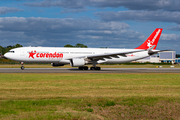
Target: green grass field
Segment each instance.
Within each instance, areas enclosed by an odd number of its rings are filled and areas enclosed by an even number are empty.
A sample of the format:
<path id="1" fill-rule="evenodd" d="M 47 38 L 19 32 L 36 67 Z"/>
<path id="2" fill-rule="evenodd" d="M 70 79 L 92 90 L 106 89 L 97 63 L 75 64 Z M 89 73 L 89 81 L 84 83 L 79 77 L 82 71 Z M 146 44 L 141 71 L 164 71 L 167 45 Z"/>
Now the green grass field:
<path id="1" fill-rule="evenodd" d="M 77 74 L 71 73 L 43 74 L 15 74 L 17 73 L 9 74 L 10 73 L 4 74 L 0 73 L 0 119 L 51 119 L 101 119 L 146 119 L 180 119 L 180 74 L 170 73 L 147 73 L 125 74 L 90 74 L 92 73 L 85 74 L 81 73 Z"/>

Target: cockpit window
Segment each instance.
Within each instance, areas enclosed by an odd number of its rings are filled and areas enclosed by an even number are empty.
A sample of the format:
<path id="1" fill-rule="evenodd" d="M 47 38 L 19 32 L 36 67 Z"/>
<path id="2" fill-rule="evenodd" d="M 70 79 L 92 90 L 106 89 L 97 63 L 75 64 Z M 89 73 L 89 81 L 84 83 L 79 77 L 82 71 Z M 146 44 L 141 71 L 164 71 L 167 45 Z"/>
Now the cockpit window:
<path id="1" fill-rule="evenodd" d="M 9 53 L 16 53 L 13 51 L 9 51 Z"/>

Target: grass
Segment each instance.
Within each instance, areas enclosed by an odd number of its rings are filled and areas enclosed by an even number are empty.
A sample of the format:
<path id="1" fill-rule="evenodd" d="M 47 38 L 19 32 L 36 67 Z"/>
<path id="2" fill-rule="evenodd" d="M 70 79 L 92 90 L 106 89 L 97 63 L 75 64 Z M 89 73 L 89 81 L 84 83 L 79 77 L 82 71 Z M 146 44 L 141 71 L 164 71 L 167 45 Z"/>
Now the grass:
<path id="1" fill-rule="evenodd" d="M 16 73 L 10 74 L 8 73 L 4 74 L 0 73 L 0 119 L 180 119 L 179 115 L 180 113 L 180 74 L 172 73 L 154 73 L 120 74 L 94 74 L 90 73 L 86 74 L 63 73 L 53 74 L 24 74 Z"/>

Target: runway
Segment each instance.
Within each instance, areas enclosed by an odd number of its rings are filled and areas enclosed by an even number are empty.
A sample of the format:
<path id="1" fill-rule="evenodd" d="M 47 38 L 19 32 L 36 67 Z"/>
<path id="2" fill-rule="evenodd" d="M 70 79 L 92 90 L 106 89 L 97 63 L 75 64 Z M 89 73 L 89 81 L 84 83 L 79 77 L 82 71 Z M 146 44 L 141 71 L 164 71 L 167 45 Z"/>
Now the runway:
<path id="1" fill-rule="evenodd" d="M 180 73 L 180 68 L 101 68 L 103 69 L 99 71 L 97 70 L 79 70 L 76 68 L 25 68 L 25 70 L 21 70 L 20 68 L 0 68 L 0 73 Z"/>

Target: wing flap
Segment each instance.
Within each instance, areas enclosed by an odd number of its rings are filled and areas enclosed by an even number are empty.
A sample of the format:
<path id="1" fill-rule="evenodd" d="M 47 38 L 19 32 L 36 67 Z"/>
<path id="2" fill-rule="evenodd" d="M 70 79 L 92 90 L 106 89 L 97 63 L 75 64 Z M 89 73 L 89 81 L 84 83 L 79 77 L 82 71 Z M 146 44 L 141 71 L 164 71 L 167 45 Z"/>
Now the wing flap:
<path id="1" fill-rule="evenodd" d="M 119 58 L 119 56 L 117 55 L 112 55 L 111 57 L 115 58 Z"/>

